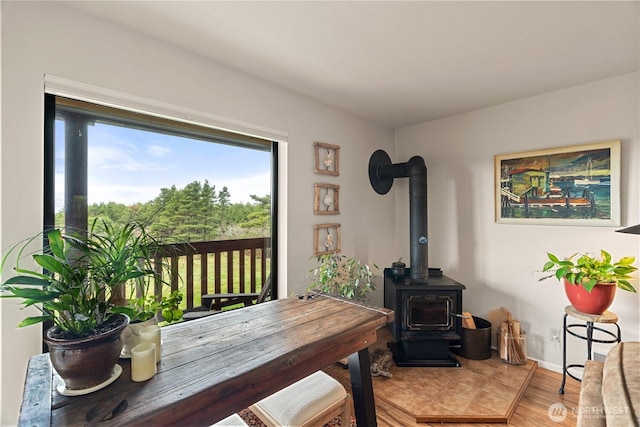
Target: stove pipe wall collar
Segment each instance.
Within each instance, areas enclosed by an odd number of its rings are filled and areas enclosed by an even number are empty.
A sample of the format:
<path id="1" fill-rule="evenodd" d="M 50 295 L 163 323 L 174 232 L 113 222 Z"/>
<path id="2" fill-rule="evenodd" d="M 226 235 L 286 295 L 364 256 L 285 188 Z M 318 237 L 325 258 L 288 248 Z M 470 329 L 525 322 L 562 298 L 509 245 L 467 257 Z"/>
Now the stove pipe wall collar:
<path id="1" fill-rule="evenodd" d="M 390 158 L 384 150 L 377 150 L 372 155 L 369 162 L 369 179 L 374 190 L 381 195 L 388 193 L 392 187 L 394 178 L 409 177 L 410 207 L 410 275 L 411 279 L 418 281 L 425 281 L 429 277 L 428 260 L 427 211 L 427 169 L 424 161 L 420 156 L 415 156 L 405 163 L 392 164 Z"/>

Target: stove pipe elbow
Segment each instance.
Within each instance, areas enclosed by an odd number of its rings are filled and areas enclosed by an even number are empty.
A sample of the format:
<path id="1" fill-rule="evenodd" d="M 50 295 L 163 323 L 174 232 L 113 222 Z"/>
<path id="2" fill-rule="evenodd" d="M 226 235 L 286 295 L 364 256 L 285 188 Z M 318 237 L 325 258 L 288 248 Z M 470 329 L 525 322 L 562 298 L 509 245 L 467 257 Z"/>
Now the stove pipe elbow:
<path id="1" fill-rule="evenodd" d="M 371 157 L 369 164 L 369 176 L 372 187 L 379 194 L 385 194 L 390 190 L 394 178 L 409 177 L 410 209 L 410 279 L 417 281 L 425 281 L 429 278 L 428 257 L 427 208 L 427 169 L 424 161 L 420 156 L 415 156 L 405 163 L 392 164 L 388 155 L 382 150 L 377 150 Z"/>

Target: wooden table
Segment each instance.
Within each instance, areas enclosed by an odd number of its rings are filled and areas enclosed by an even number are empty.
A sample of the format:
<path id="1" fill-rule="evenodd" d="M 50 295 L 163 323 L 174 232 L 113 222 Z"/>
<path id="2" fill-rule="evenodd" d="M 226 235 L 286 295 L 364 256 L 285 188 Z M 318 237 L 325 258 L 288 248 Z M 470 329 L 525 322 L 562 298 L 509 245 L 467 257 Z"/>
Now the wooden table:
<path id="1" fill-rule="evenodd" d="M 29 363 L 20 418 L 20 426 L 64 426 L 99 425 L 103 426 L 152 425 L 208 426 L 291 384 L 348 356 L 356 419 L 359 427 L 376 425 L 376 418 L 367 347 L 376 341 L 376 330 L 393 320 L 393 311 L 382 308 L 367 307 L 348 301 L 321 295 L 316 295 L 306 300 L 294 297 L 264 303 L 162 328 L 162 358 L 156 375 L 149 381 L 138 383 L 131 381 L 130 361 L 121 358 L 122 375 L 112 384 L 103 389 L 84 396 L 67 397 L 59 395 L 55 387 L 61 380 L 51 368 L 47 353 L 32 357 Z"/>

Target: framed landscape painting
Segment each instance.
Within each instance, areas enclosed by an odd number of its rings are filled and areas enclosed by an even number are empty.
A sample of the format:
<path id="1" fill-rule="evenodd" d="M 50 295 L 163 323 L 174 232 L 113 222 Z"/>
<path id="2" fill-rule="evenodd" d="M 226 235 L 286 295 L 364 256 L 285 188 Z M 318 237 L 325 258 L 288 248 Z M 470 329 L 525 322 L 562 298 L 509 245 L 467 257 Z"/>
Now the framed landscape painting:
<path id="1" fill-rule="evenodd" d="M 615 226 L 620 225 L 620 140 L 494 156 L 495 194 L 495 207 L 496 223 L 560 225 Z"/>

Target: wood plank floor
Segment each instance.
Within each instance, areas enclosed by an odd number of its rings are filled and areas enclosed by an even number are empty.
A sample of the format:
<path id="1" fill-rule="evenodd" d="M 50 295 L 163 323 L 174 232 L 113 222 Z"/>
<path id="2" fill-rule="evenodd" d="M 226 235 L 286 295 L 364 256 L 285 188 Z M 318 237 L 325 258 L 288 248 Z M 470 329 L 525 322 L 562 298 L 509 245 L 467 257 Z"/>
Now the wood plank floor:
<path id="1" fill-rule="evenodd" d="M 558 393 L 562 378 L 561 374 L 539 367 L 519 403 L 508 425 L 515 427 L 538 427 L 545 426 L 572 427 L 576 425 L 576 415 L 571 411 L 578 406 L 578 401 L 580 389 L 580 383 L 570 378 L 567 379 L 564 396 Z M 396 408 L 387 404 L 383 400 L 376 399 L 376 409 L 378 426 L 383 427 L 434 427 L 438 426 L 455 427 L 492 427 L 503 426 L 506 424 L 484 423 L 416 423 L 414 419 Z M 563 404 L 567 410 L 566 417 L 560 422 L 552 420 L 549 416 L 549 407 L 554 404 Z"/>

